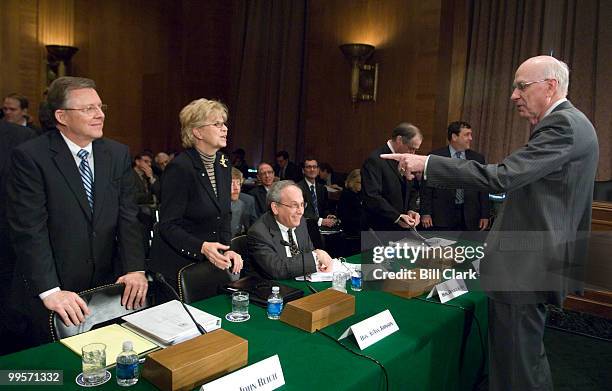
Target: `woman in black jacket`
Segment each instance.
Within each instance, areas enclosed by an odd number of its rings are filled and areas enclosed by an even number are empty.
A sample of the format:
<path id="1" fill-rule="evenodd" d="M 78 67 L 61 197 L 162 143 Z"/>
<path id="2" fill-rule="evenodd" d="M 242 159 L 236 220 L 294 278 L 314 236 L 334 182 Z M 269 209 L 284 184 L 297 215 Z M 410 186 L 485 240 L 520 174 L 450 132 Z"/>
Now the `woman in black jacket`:
<path id="1" fill-rule="evenodd" d="M 243 262 L 240 255 L 229 249 L 231 238 L 231 168 L 228 156 L 218 151 L 226 146 L 228 129 L 226 125 L 227 117 L 227 107 L 218 101 L 203 99 L 193 101 L 181 110 L 180 115 L 182 144 L 187 149 L 171 161 L 165 169 L 161 185 L 163 200 L 160 209 L 160 219 L 157 233 L 152 244 L 150 268 L 163 274 L 167 281 L 176 288 L 178 284 L 178 271 L 183 267 L 193 262 L 203 262 L 207 270 L 207 279 L 201 283 L 207 287 L 206 296 L 215 296 L 218 287 L 229 281 L 228 270 L 233 273 L 239 273 L 242 268 Z"/>

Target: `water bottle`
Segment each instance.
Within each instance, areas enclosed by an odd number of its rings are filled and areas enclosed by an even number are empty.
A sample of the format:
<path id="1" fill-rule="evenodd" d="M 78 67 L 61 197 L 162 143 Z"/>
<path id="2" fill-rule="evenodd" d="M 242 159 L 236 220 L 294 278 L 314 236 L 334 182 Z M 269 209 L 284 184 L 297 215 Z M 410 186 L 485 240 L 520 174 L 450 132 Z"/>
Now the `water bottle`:
<path id="1" fill-rule="evenodd" d="M 116 376 L 118 385 L 126 387 L 131 386 L 137 383 L 139 374 L 139 358 L 137 354 L 133 349 L 133 345 L 131 341 L 125 341 L 122 347 L 123 351 L 117 356 L 116 363 Z"/>
<path id="2" fill-rule="evenodd" d="M 283 305 L 283 300 L 280 294 L 280 290 L 278 286 L 274 286 L 272 289 L 272 294 L 268 297 L 267 304 L 267 315 L 269 319 L 278 320 L 282 311 Z"/>

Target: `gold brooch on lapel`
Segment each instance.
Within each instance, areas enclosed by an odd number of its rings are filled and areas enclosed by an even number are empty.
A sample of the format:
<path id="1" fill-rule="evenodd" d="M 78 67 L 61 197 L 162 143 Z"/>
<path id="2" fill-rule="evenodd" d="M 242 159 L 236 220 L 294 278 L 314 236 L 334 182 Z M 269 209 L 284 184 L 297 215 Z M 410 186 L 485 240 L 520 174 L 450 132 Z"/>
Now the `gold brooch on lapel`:
<path id="1" fill-rule="evenodd" d="M 224 155 L 222 154 L 220 159 L 219 162 L 222 166 L 227 168 L 227 161 Z"/>

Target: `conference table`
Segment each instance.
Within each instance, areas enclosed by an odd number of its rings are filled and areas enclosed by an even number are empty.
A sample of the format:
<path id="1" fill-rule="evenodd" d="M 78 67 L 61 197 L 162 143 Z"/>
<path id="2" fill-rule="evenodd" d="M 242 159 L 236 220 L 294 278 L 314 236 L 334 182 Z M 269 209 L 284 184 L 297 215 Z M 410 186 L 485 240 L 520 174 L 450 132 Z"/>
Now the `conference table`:
<path id="1" fill-rule="evenodd" d="M 322 330 L 336 339 L 353 324 L 388 309 L 399 326 L 399 330 L 361 352 L 353 336 L 341 340 L 345 347 L 321 333 L 308 333 L 282 322 L 267 319 L 265 309 L 251 304 L 249 309 L 251 317 L 246 323 L 233 323 L 223 320 L 222 328 L 248 340 L 248 365 L 278 354 L 286 383 L 281 390 L 387 390 L 383 369 L 372 360 L 352 354 L 347 348 L 368 356 L 380 362 L 388 376 L 388 390 L 472 390 L 486 370 L 487 298 L 482 292 L 472 291 L 456 298 L 444 305 L 439 302 L 425 301 L 425 296 L 409 299 L 378 290 L 354 292 L 349 289 L 348 293 L 355 296 L 356 310 L 354 315 Z M 64 383 L 62 387 L 40 386 L 21 386 L 13 388 L 21 390 L 62 389 L 83 389 L 74 382 L 81 369 L 81 358 L 60 343 L 56 342 L 0 357 L 0 369 L 63 369 Z M 232 308 L 230 296 L 220 295 L 191 304 L 221 318 Z M 132 389 L 142 391 L 156 388 L 142 377 Z M 118 389 L 113 368 L 111 381 L 95 388 L 101 390 Z M 331 287 L 331 282 L 311 283 L 319 291 Z M 283 281 L 295 287 L 305 288 L 303 282 Z M 349 258 L 349 262 L 358 263 L 358 256 Z"/>

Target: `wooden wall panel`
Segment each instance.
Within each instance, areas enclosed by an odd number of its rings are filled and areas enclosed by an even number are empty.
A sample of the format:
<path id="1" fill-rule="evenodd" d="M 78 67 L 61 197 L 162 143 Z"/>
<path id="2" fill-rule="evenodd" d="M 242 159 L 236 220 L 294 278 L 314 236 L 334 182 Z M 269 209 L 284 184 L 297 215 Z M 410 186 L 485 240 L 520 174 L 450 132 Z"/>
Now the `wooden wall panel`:
<path id="1" fill-rule="evenodd" d="M 75 0 L 75 46 L 79 47 L 79 51 L 72 60 L 74 75 L 89 77 L 96 81 L 102 100 L 109 105 L 105 123 L 105 136 L 129 145 L 133 153 L 143 149 L 152 129 L 143 129 L 142 123 L 143 101 L 143 79 L 145 74 L 168 72 L 168 66 L 167 7 L 163 1 L 138 0 L 130 1 L 111 1 Z"/>
<path id="2" fill-rule="evenodd" d="M 0 58 L 2 62 L 2 72 L 0 72 L 0 99 L 10 93 L 16 92 L 28 97 L 30 105 L 29 112 L 36 121 L 37 115 L 37 110 L 42 91 L 43 53 L 38 37 L 38 2 L 34 0 L 3 0 L 0 9 Z"/>
<path id="3" fill-rule="evenodd" d="M 385 142 L 394 126 L 403 121 L 412 122 L 424 132 L 425 139 L 421 148 L 425 151 L 431 149 L 438 84 L 437 72 L 440 42 L 441 1 L 396 0 L 379 1 L 375 0 L 346 1 L 311 0 L 309 6 L 307 53 L 305 135 L 305 154 L 317 156 L 320 160 L 330 162 L 336 170 L 345 172 L 360 166 L 371 151 Z M 350 66 L 338 48 L 340 44 L 354 42 L 374 44 L 377 48 L 372 60 L 379 63 L 379 85 L 377 102 L 362 102 L 352 105 L 349 96 Z"/>

